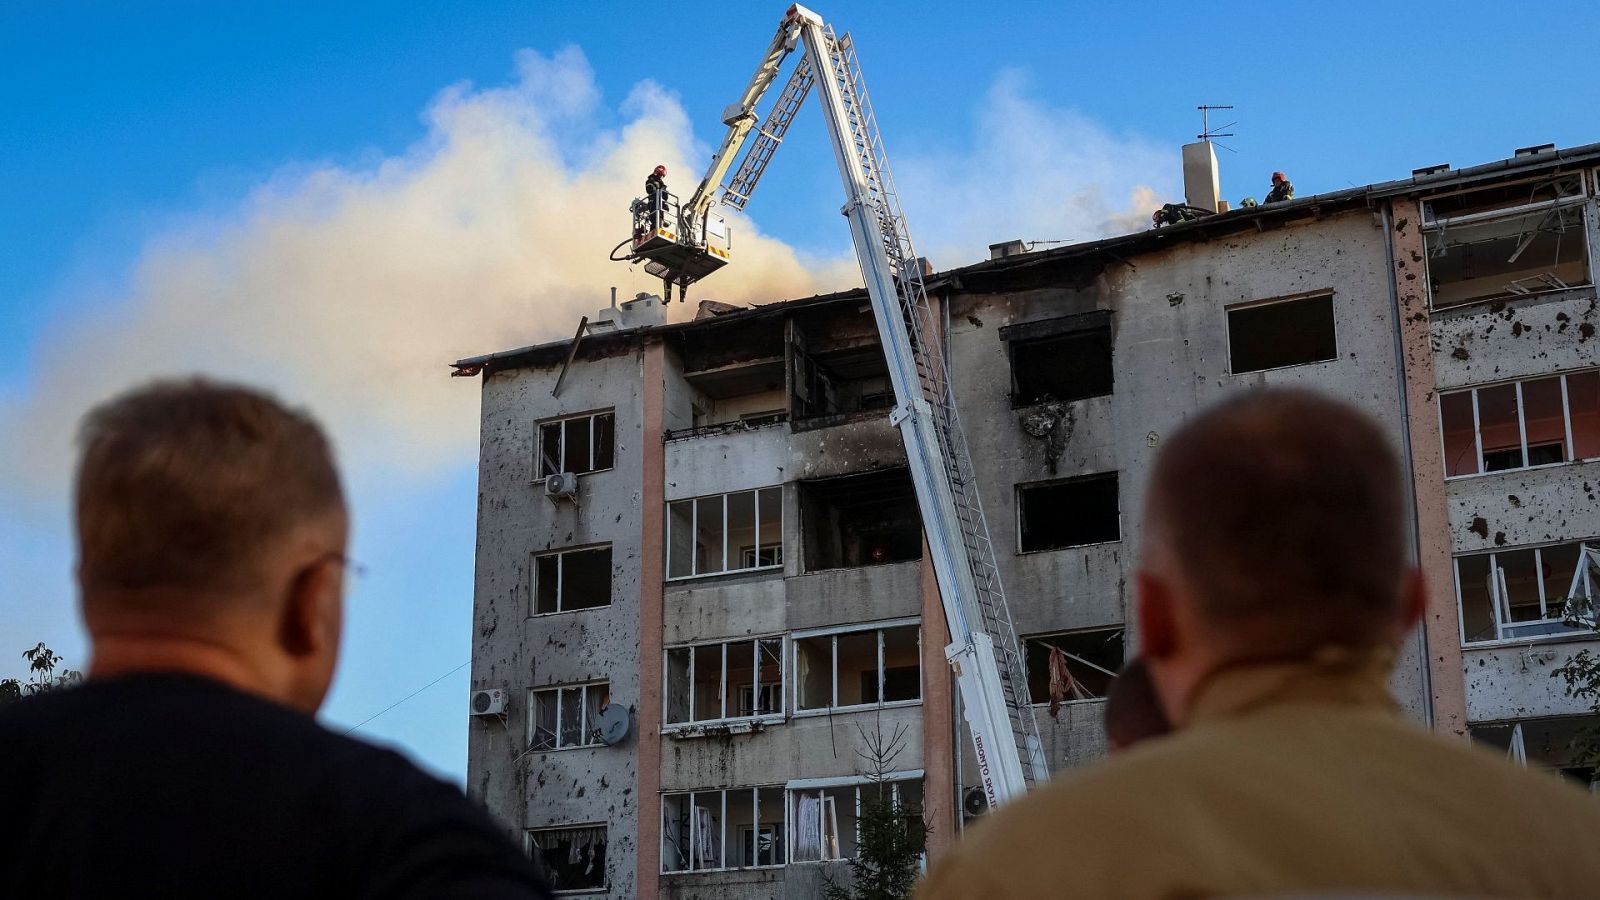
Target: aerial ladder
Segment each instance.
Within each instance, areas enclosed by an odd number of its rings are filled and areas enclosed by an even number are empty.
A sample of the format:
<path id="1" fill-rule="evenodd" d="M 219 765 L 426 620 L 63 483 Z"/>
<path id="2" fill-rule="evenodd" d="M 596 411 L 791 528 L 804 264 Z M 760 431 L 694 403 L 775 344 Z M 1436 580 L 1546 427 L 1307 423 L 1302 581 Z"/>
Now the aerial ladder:
<path id="1" fill-rule="evenodd" d="M 742 211 L 808 93 L 817 91 L 845 191 L 844 209 L 885 354 L 897 402 L 889 418 L 901 431 L 950 636 L 947 651 L 974 746 L 980 784 L 990 807 L 999 807 L 1049 776 L 1028 690 L 1026 668 L 1013 627 L 977 487 L 977 476 L 957 414 L 950 374 L 916 254 L 894 185 L 850 34 L 839 37 L 816 13 L 796 4 L 789 8 L 742 96 L 722 115 L 727 131 L 706 175 L 687 202 L 658 193 L 659 203 L 635 201 L 631 258 L 680 290 L 731 261 L 728 224 L 715 212 L 717 201 Z M 758 129 L 756 109 L 790 54 L 802 50 L 792 73 Z M 748 147 L 736 170 L 731 162 L 748 142 Z"/>

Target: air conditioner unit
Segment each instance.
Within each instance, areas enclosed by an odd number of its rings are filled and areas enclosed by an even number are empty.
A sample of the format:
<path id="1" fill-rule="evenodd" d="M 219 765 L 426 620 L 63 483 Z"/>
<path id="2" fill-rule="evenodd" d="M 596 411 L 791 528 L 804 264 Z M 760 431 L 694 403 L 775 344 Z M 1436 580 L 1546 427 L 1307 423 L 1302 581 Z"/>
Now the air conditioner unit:
<path id="1" fill-rule="evenodd" d="M 575 473 L 561 472 L 547 476 L 544 481 L 545 494 L 553 501 L 570 500 L 575 500 L 578 489 L 578 477 Z"/>
<path id="2" fill-rule="evenodd" d="M 963 795 L 962 809 L 965 820 L 969 821 L 985 814 L 988 810 L 988 804 L 987 797 L 982 787 L 974 787 L 966 790 Z"/>
<path id="3" fill-rule="evenodd" d="M 506 691 L 502 689 L 475 690 L 471 695 L 470 704 L 470 715 L 477 716 L 500 715 L 504 713 L 506 705 Z"/>

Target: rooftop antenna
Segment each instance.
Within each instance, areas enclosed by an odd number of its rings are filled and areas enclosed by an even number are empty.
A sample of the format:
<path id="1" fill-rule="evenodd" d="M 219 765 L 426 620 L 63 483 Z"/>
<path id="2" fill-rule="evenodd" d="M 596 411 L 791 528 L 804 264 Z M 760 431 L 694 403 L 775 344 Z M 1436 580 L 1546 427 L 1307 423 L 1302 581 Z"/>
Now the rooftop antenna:
<path id="1" fill-rule="evenodd" d="M 1214 110 L 1233 110 L 1233 105 L 1202 104 L 1196 108 L 1202 113 L 1202 119 L 1203 131 L 1196 136 L 1200 140 L 1213 143 L 1231 152 L 1238 152 L 1229 147 L 1213 139 L 1221 137 L 1234 137 L 1234 133 L 1226 130 L 1235 126 L 1238 121 L 1233 121 L 1213 129 L 1209 122 L 1209 113 Z"/>

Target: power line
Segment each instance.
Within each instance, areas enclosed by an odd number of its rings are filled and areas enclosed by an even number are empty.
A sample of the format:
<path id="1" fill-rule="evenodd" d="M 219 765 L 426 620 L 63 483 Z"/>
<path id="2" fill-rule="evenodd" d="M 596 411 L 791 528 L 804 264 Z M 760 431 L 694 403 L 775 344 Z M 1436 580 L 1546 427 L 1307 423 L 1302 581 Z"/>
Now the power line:
<path id="1" fill-rule="evenodd" d="M 425 691 L 464 668 L 470 663 L 469 659 L 425 685 L 391 704 L 380 711 L 342 733 L 348 735 Z"/>

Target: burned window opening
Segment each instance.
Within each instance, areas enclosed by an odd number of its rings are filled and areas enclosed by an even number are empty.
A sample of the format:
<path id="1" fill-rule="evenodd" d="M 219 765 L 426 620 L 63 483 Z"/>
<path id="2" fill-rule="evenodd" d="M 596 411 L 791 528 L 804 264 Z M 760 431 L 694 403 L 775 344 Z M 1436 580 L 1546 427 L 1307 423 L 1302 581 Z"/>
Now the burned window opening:
<path id="1" fill-rule="evenodd" d="M 920 559 L 922 551 L 922 528 L 914 489 L 907 469 L 900 468 L 798 483 L 804 540 L 804 563 L 807 572 L 875 565 Z"/>
<path id="2" fill-rule="evenodd" d="M 668 431 L 667 439 L 672 440 L 708 434 L 763 427 L 788 421 L 783 357 L 773 357 L 697 372 L 685 373 L 685 379 L 692 392 L 690 400 L 690 427 Z"/>
<path id="3" fill-rule="evenodd" d="M 1024 642 L 1030 697 L 1033 704 L 1050 703 L 1053 708 L 1064 702 L 1101 699 L 1106 696 L 1112 678 L 1124 663 L 1124 630 L 1121 626 L 1025 637 Z"/>
<path id="4" fill-rule="evenodd" d="M 1017 486 L 1017 497 L 1020 552 L 1046 551 L 1120 540 L 1120 510 L 1117 472 Z"/>
<path id="5" fill-rule="evenodd" d="M 791 348 L 791 416 L 797 428 L 822 427 L 852 418 L 859 413 L 888 410 L 894 406 L 895 400 L 886 361 L 879 346 L 872 346 L 812 353 L 799 346 Z"/>
<path id="6" fill-rule="evenodd" d="M 526 832 L 526 850 L 550 889 L 557 892 L 599 891 L 607 888 L 606 863 L 607 829 L 604 824 L 531 829 Z"/>
<path id="7" fill-rule="evenodd" d="M 1294 299 L 1280 300 L 1227 309 L 1227 322 L 1231 373 L 1240 374 L 1334 360 L 1338 355 L 1332 293 Z"/>
<path id="8" fill-rule="evenodd" d="M 1007 341 L 1012 377 L 1012 405 L 1018 407 L 1053 402 L 1067 402 L 1113 394 L 1112 338 L 1109 322 L 1050 336 Z"/>

